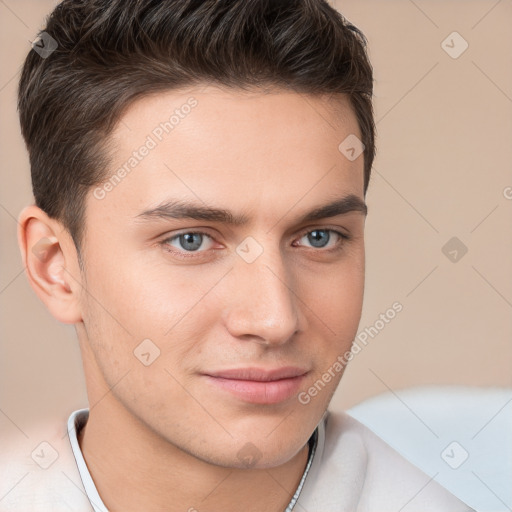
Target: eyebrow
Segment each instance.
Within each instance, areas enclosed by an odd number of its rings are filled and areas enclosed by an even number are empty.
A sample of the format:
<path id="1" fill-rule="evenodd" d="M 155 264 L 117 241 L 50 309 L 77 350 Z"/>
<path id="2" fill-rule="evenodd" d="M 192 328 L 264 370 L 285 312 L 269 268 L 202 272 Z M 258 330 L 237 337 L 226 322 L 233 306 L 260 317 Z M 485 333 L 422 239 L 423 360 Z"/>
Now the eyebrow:
<path id="1" fill-rule="evenodd" d="M 235 214 L 229 210 L 176 199 L 169 199 L 157 206 L 143 211 L 135 217 L 136 220 L 149 221 L 157 219 L 191 219 L 222 223 L 235 226 L 241 226 L 247 224 L 251 218 L 242 214 Z M 359 212 L 366 216 L 368 211 L 366 203 L 359 197 L 353 194 L 350 194 L 341 198 L 329 203 L 318 207 L 304 214 L 298 221 L 299 224 L 347 214 L 353 212 Z"/>

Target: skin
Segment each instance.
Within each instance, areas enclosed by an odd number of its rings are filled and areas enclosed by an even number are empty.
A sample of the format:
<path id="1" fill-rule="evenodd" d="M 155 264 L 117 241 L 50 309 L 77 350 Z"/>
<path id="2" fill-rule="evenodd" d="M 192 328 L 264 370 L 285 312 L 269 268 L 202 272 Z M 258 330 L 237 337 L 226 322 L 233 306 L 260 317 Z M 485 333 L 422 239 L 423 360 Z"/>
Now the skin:
<path id="1" fill-rule="evenodd" d="M 363 155 L 351 162 L 337 148 L 350 133 L 361 137 L 356 118 L 345 97 L 337 97 L 336 110 L 327 98 L 277 90 L 244 92 L 210 87 L 160 93 L 138 100 L 127 109 L 111 136 L 109 176 L 125 162 L 161 121 L 193 95 L 198 104 L 104 199 L 96 199 L 91 188 L 86 204 L 86 233 L 82 250 L 85 268 L 81 272 L 74 243 L 62 225 L 31 204 L 19 217 L 19 241 L 30 284 L 55 318 L 76 328 L 82 354 L 91 414 L 79 441 L 92 476 L 108 510 L 187 511 L 284 511 L 300 480 L 307 461 L 308 440 L 325 411 L 343 373 L 339 371 L 306 406 L 294 396 L 275 404 L 251 404 L 212 385 L 203 374 L 227 368 L 300 366 L 307 372 L 298 391 L 307 390 L 351 346 L 360 320 L 364 285 L 364 214 L 357 211 L 302 224 L 297 221 L 304 213 L 351 193 L 364 201 Z M 154 219 L 146 223 L 136 216 L 170 198 L 195 201 L 247 215 L 249 223 L 239 226 L 195 219 Z M 189 246 L 169 237 L 192 231 L 205 232 L 200 249 L 181 258 Z M 161 354 L 147 367 L 133 353 L 144 339 L 150 339 Z M 264 251 L 250 264 L 235 250 L 250 235 Z M 315 247 L 307 234 L 317 230 L 336 230 L 350 236 L 348 241 L 331 232 L 321 231 L 324 247 Z M 31 249 L 43 238 L 48 238 L 46 255 L 38 257 Z M 255 457 L 250 469 L 238 453 L 245 445 Z"/>

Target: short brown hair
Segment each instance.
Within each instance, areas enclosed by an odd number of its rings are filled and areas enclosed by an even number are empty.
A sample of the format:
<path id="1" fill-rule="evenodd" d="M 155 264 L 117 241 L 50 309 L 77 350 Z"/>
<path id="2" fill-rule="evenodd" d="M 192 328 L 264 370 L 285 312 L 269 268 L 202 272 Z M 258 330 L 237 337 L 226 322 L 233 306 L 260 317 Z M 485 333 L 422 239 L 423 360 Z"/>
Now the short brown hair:
<path id="1" fill-rule="evenodd" d="M 366 194 L 375 152 L 375 128 L 372 105 L 373 73 L 366 51 L 366 39 L 362 33 L 324 0 L 64 0 L 52 12 L 38 37 L 54 38 L 58 46 L 44 58 L 33 49 L 25 60 L 19 85 L 18 106 L 22 133 L 29 151 L 33 192 L 36 204 L 51 217 L 61 221 L 74 240 L 79 257 L 85 218 L 85 197 L 89 189 L 107 180 L 107 137 L 127 106 L 136 99 L 151 93 L 201 84 L 213 84 L 236 88 L 277 86 L 297 92 L 321 95 L 342 93 L 348 96 L 358 121 L 364 146 L 364 190 Z"/>

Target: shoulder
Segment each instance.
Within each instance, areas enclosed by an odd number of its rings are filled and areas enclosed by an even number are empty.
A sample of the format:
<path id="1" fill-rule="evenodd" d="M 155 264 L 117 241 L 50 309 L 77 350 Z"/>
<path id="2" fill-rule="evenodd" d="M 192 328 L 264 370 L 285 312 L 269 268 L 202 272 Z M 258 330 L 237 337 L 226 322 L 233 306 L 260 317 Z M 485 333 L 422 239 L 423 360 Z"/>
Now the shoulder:
<path id="1" fill-rule="evenodd" d="M 73 510 L 79 512 L 91 512 L 92 509 L 84 491 L 67 433 L 67 422 L 65 418 L 46 419 L 22 430 L 11 425 L 4 429 L 0 441 L 0 512 L 25 512 L 29 510 L 33 512 L 57 512 Z"/>
<path id="2" fill-rule="evenodd" d="M 402 510 L 422 512 L 467 512 L 472 510 L 435 481 L 435 476 L 429 476 L 414 466 L 362 424 L 344 412 L 336 412 L 328 411 L 320 425 L 319 432 L 323 438 L 323 446 L 319 443 L 317 467 L 313 477 L 314 483 L 308 490 L 306 498 L 321 505 L 325 502 L 337 506 L 331 510 L 351 510 L 359 512 L 382 512 Z M 331 495 L 330 501 L 325 501 L 325 497 Z"/>

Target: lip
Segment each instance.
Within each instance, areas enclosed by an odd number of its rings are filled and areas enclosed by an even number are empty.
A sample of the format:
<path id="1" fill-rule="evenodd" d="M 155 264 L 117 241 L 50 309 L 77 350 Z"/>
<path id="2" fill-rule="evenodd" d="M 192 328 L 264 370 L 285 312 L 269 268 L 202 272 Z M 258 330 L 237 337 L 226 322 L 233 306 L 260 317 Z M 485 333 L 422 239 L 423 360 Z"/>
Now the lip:
<path id="1" fill-rule="evenodd" d="M 229 369 L 212 372 L 204 375 L 208 382 L 217 388 L 233 395 L 246 402 L 257 404 L 274 404 L 282 402 L 295 395 L 308 371 L 304 369 L 289 366 L 274 369 L 248 368 Z"/>

